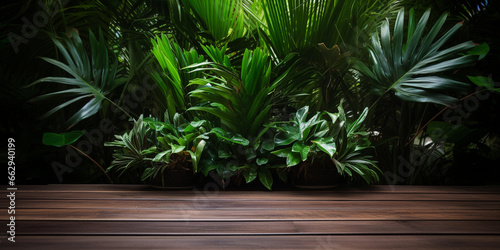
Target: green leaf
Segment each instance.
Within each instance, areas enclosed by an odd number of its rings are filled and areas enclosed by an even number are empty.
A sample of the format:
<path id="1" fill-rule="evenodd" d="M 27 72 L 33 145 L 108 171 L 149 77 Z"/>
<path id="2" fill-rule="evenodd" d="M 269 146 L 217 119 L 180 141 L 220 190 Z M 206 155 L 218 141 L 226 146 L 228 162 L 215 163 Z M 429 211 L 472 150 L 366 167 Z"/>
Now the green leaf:
<path id="1" fill-rule="evenodd" d="M 262 168 L 259 168 L 258 174 L 260 182 L 268 189 L 271 190 L 273 184 L 273 180 L 272 175 L 269 169 L 261 167 Z"/>
<path id="2" fill-rule="evenodd" d="M 475 76 L 467 76 L 472 82 L 478 86 L 484 87 L 488 89 L 490 91 L 495 91 L 500 93 L 500 88 L 495 88 L 495 83 L 491 77 Z"/>
<path id="3" fill-rule="evenodd" d="M 257 165 L 261 166 L 266 164 L 270 161 L 269 160 L 268 158 L 257 158 L 256 161 Z"/>
<path id="4" fill-rule="evenodd" d="M 249 161 L 255 158 L 256 158 L 257 155 L 255 150 L 252 148 L 245 148 L 245 157 L 247 161 Z"/>
<path id="5" fill-rule="evenodd" d="M 336 151 L 336 146 L 334 141 L 333 138 L 329 137 L 330 138 L 322 138 L 312 142 L 315 144 L 319 147 L 319 149 L 326 153 L 327 154 L 332 158 Z"/>
<path id="6" fill-rule="evenodd" d="M 218 153 L 218 157 L 222 159 L 226 159 L 232 156 L 231 155 L 231 154 L 225 150 L 221 149 L 220 149 L 216 152 Z"/>
<path id="7" fill-rule="evenodd" d="M 301 154 L 293 152 L 291 152 L 287 155 L 287 159 L 286 161 L 287 167 L 295 166 L 301 162 Z"/>
<path id="8" fill-rule="evenodd" d="M 174 154 L 182 152 L 186 147 L 187 146 L 181 145 L 179 145 L 171 144 L 171 152 Z"/>
<path id="9" fill-rule="evenodd" d="M 161 152 L 156 155 L 153 160 L 155 162 L 160 162 L 162 161 L 168 163 L 170 155 L 172 152 L 171 150 L 167 150 L 162 152 Z"/>
<path id="10" fill-rule="evenodd" d="M 101 31 L 98 40 L 90 30 L 90 56 L 77 33 L 73 33 L 72 38 L 65 38 L 65 47 L 57 40 L 53 40 L 62 56 L 65 60 L 67 64 L 57 60 L 48 58 L 41 58 L 45 61 L 67 72 L 72 77 L 48 77 L 40 79 L 27 86 L 27 87 L 44 82 L 51 82 L 74 87 L 66 90 L 49 93 L 33 99 L 34 100 L 41 100 L 47 98 L 66 96 L 69 100 L 56 106 L 42 116 L 43 119 L 63 109 L 71 104 L 78 103 L 81 99 L 89 98 L 90 100 L 67 120 L 64 125 L 69 128 L 74 126 L 81 121 L 94 115 L 101 109 L 103 101 L 108 100 L 105 96 L 109 94 L 119 85 L 125 81 L 116 80 L 118 59 L 116 55 L 112 55 L 115 59 L 113 64 L 109 62 L 108 56 L 110 53 L 105 42 Z"/>
<path id="11" fill-rule="evenodd" d="M 245 138 L 241 136 L 237 135 L 238 136 L 234 136 L 228 141 L 235 143 L 245 146 L 248 146 L 250 141 Z"/>
<path id="12" fill-rule="evenodd" d="M 275 146 L 275 144 L 274 140 L 270 139 L 263 141 L 262 146 L 263 149 L 267 151 L 271 151 L 274 150 Z"/>
<path id="13" fill-rule="evenodd" d="M 45 145 L 54 146 L 59 147 L 69 145 L 75 142 L 82 136 L 86 133 L 84 130 L 76 130 L 78 131 L 73 131 L 65 133 L 45 133 L 43 134 L 42 143 Z"/>
<path id="14" fill-rule="evenodd" d="M 207 176 L 210 171 L 213 170 L 217 169 L 217 165 L 215 164 L 210 164 L 212 165 L 204 166 L 201 171 L 205 177 L 206 176 Z"/>
<path id="15" fill-rule="evenodd" d="M 354 64 L 355 68 L 371 79 L 370 83 L 377 94 L 383 96 L 393 90 L 397 97 L 405 101 L 441 104 L 451 106 L 458 100 L 451 93 L 459 93 L 467 89 L 468 84 L 452 80 L 444 76 L 446 72 L 452 72 L 457 69 L 473 65 L 478 59 L 477 55 L 485 53 L 485 47 L 481 46 L 470 54 L 463 54 L 477 46 L 471 41 L 462 43 L 448 48 L 442 49 L 458 30 L 461 25 L 457 24 L 439 37 L 440 31 L 447 18 L 447 14 L 443 14 L 429 30 L 427 26 L 431 10 L 426 11 L 413 29 L 415 21 L 411 10 L 409 21 L 408 38 L 405 45 L 400 46 L 404 30 L 404 8 L 399 11 L 392 37 L 388 30 L 389 22 L 385 21 L 382 26 L 380 34 L 373 34 L 369 51 L 371 62 L 370 68 L 360 61 Z"/>
<path id="16" fill-rule="evenodd" d="M 141 181 L 144 181 L 150 177 L 155 173 L 155 169 L 150 167 L 151 168 L 146 168 L 143 172 L 143 173 L 141 177 Z"/>
<path id="17" fill-rule="evenodd" d="M 233 137 L 229 138 L 227 137 L 229 136 L 227 132 L 221 128 L 216 127 L 216 128 L 211 129 L 210 133 L 214 133 L 217 137 L 233 143 L 239 144 L 244 146 L 248 146 L 249 145 L 249 141 L 241 136 L 239 135 L 231 136 Z"/>
<path id="18" fill-rule="evenodd" d="M 444 141 L 452 143 L 456 143 L 460 141 L 465 137 L 473 131 L 467 127 L 463 125 L 453 125 L 446 122 L 434 121 L 428 124 L 427 131 L 431 138 L 435 142 L 440 142 Z"/>
<path id="19" fill-rule="evenodd" d="M 195 173 L 198 172 L 198 166 L 201 159 L 201 156 L 205 147 L 207 143 L 205 140 L 200 140 L 196 146 L 195 151 L 194 153 L 191 153 L 191 151 L 187 151 L 190 152 L 192 159 L 193 169 Z"/>
<path id="20" fill-rule="evenodd" d="M 489 52 L 490 49 L 488 44 L 487 43 L 483 43 L 476 46 L 467 52 L 468 55 L 475 55 L 479 56 L 479 60 L 483 59 Z"/>
<path id="21" fill-rule="evenodd" d="M 251 182 L 255 179 L 256 179 L 257 175 L 258 175 L 257 168 L 253 167 L 249 168 L 248 168 L 243 171 L 243 175 L 246 181 L 246 183 L 250 183 Z"/>
<path id="22" fill-rule="evenodd" d="M 303 162 L 304 161 L 306 160 L 310 150 L 310 147 L 306 145 L 302 142 L 295 142 L 292 147 L 292 152 L 296 152 L 301 154 L 300 155 Z"/>
<path id="23" fill-rule="evenodd" d="M 279 157 L 286 158 L 291 152 L 291 148 L 284 148 L 286 149 L 281 149 L 274 151 L 271 152 L 271 154 L 273 154 Z"/>

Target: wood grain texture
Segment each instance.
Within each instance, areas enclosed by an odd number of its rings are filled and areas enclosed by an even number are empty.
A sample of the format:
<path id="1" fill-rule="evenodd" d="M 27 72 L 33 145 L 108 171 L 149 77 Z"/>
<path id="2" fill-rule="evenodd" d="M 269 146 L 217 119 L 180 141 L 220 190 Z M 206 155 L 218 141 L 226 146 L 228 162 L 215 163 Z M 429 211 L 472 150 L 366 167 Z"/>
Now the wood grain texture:
<path id="1" fill-rule="evenodd" d="M 218 235 L 312 235 L 431 235 L 489 235 L 500 234 L 500 221 L 337 221 L 326 220 L 322 221 L 201 221 L 22 221 L 17 224 L 18 235 L 57 235 L 61 236 L 76 235 L 111 236 L 124 235 L 147 236 Z"/>
<path id="2" fill-rule="evenodd" d="M 320 200 L 327 201 L 433 201 L 500 201 L 500 193 L 407 193 L 389 192 L 385 193 L 377 192 L 355 192 L 351 193 L 347 192 L 325 191 L 277 191 L 273 192 L 263 191 L 212 191 L 208 192 L 200 191 L 175 191 L 171 190 L 165 191 L 154 190 L 148 191 L 113 191 L 109 192 L 101 191 L 94 192 L 74 191 L 59 192 L 33 191 L 20 190 L 16 192 L 16 199 L 21 200 L 35 199 L 38 200 L 72 200 L 76 199 L 87 200 L 134 200 L 138 201 L 147 200 L 167 201 L 178 200 L 211 200 L 215 201 L 220 200 L 253 200 L 293 201 L 297 201 L 301 200 L 306 201 Z M 0 196 L 4 197 L 7 193 L 5 192 Z"/>
<path id="3" fill-rule="evenodd" d="M 19 186 L 16 192 L 16 243 L 7 242 L 6 230 L 0 231 L 0 249 L 46 249 L 270 249 L 497 249 L 500 244 L 500 187 L 442 187 L 420 186 L 375 186 L 368 188 L 341 188 L 326 190 L 234 191 L 223 191 L 213 186 L 190 190 L 158 190 L 142 185 L 103 185 L 65 185 Z M 0 191 L 0 207 L 8 207 L 7 193 L 5 185 Z M 0 224 L 8 224 L 8 216 L 5 211 L 0 217 Z"/>
<path id="4" fill-rule="evenodd" d="M 76 250 L 99 249 L 115 249 L 119 250 L 128 249 L 232 249 L 336 249 L 423 249 L 428 250 L 441 249 L 459 250 L 464 249 L 498 249 L 498 236 L 465 236 L 461 235 L 439 236 L 404 235 L 390 236 L 363 236 L 355 235 L 349 236 L 327 235 L 320 235 L 298 236 L 292 236 L 180 236 L 171 237 L 153 236 L 129 236 L 125 237 L 111 236 L 19 236 L 17 243 L 4 243 L 10 249 L 32 249 L 43 250 L 66 249 Z M 0 238 L 3 245 L 6 238 Z"/>

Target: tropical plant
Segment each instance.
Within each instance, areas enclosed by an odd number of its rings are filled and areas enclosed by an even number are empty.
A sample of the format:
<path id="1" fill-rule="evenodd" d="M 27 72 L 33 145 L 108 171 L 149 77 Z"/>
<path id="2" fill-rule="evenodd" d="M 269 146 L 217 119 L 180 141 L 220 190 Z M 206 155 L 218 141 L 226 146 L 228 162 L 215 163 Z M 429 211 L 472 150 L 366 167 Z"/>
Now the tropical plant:
<path id="1" fill-rule="evenodd" d="M 146 150 L 149 153 L 153 153 L 152 165 L 144 170 L 141 180 L 145 180 L 151 177 L 156 177 L 159 173 L 163 174 L 166 168 L 174 168 L 190 170 L 194 173 L 198 173 L 198 167 L 206 142 L 208 138 L 207 133 L 207 121 L 196 119 L 190 123 L 177 112 L 171 121 L 167 111 L 164 117 L 164 122 L 150 118 L 146 118 L 145 120 L 156 134 L 156 145 Z"/>
<path id="2" fill-rule="evenodd" d="M 462 25 L 458 23 L 438 38 L 439 33 L 447 18 L 447 14 L 442 15 L 429 31 L 425 31 L 430 13 L 430 9 L 425 12 L 417 23 L 413 9 L 409 12 L 408 27 L 405 33 L 404 20 L 405 12 L 402 8 L 398 14 L 394 26 L 393 34 L 391 34 L 388 20 L 384 22 L 379 33 L 373 34 L 369 51 L 371 59 L 370 68 L 358 60 L 357 65 L 358 70 L 371 79 L 370 83 L 377 94 L 382 96 L 393 90 L 397 97 L 405 101 L 417 102 L 434 103 L 445 105 L 453 105 L 458 99 L 448 93 L 453 92 L 458 92 L 466 90 L 469 84 L 443 76 L 443 73 L 469 66 L 478 60 L 479 55 L 465 53 L 476 46 L 472 41 L 461 43 L 457 45 L 443 49 L 442 48 Z"/>
<path id="3" fill-rule="evenodd" d="M 279 98 L 289 98 L 300 91 L 301 85 L 286 86 L 296 76 L 306 84 L 310 82 L 309 76 L 302 74 L 305 69 L 300 69 L 291 64 L 286 69 L 280 70 L 277 75 L 272 73 L 272 67 L 265 52 L 258 48 L 254 51 L 246 50 L 241 63 L 241 68 L 232 67 L 230 60 L 226 53 L 226 46 L 220 49 L 211 46 L 203 48 L 213 62 L 208 62 L 192 65 L 188 68 L 193 70 L 190 72 L 203 71 L 209 72 L 207 78 L 194 79 L 191 83 L 201 86 L 189 94 L 211 104 L 192 107 L 188 110 L 204 111 L 214 115 L 219 118 L 224 126 L 235 133 L 239 134 L 253 142 L 259 132 L 263 129 L 269 118 L 272 110 L 278 102 L 283 101 Z M 280 68 L 279 64 L 276 68 Z"/>
<path id="4" fill-rule="evenodd" d="M 72 38 L 65 38 L 65 46 L 57 40 L 53 40 L 55 44 L 66 61 L 67 64 L 54 59 L 46 58 L 41 58 L 71 75 L 71 77 L 46 77 L 38 80 L 28 86 L 32 86 L 39 83 L 46 82 L 52 82 L 74 87 L 42 95 L 32 99 L 32 101 L 36 101 L 63 96 L 71 97 L 71 99 L 53 108 L 42 116 L 43 119 L 66 107 L 81 100 L 91 98 L 88 102 L 69 118 L 65 124 L 68 129 L 72 127 L 81 121 L 96 114 L 100 109 L 104 100 L 114 103 L 106 96 L 110 93 L 118 86 L 124 82 L 124 79 L 117 78 L 117 69 L 118 59 L 114 56 L 114 63 L 110 64 L 110 58 L 113 54 L 109 52 L 101 31 L 99 33 L 99 38 L 96 38 L 92 31 L 89 31 L 91 48 L 89 56 L 79 35 L 75 32 L 71 33 Z M 123 110 L 127 115 L 127 112 Z M 120 109 L 120 107 L 115 104 Z"/>
<path id="5" fill-rule="evenodd" d="M 189 72 L 182 69 L 193 64 L 197 64 L 205 61 L 204 55 L 198 55 L 197 51 L 193 49 L 189 50 L 183 50 L 177 43 L 163 35 L 156 40 L 152 40 L 153 46 L 152 52 L 159 64 L 161 68 L 160 72 L 153 69 L 150 73 L 153 79 L 156 83 L 159 89 L 160 97 L 157 103 L 161 110 L 167 110 L 172 117 L 168 117 L 173 120 L 173 115 L 179 112 L 183 112 L 192 105 L 188 95 L 190 91 L 194 90 L 193 86 L 188 87 L 189 82 L 193 79 L 201 77 L 201 72 Z"/>
<path id="6" fill-rule="evenodd" d="M 342 105 L 338 105 L 339 113 L 330 113 L 326 111 L 317 114 L 307 119 L 309 108 L 308 106 L 303 107 L 294 114 L 288 122 L 280 123 L 274 126 L 278 131 L 274 140 L 277 149 L 271 153 L 281 157 L 286 158 L 286 166 L 291 167 L 296 166 L 307 161 L 320 161 L 325 158 L 330 160 L 336 168 L 339 174 L 344 175 L 353 176 L 353 172 L 359 175 L 369 184 L 379 180 L 376 170 L 380 171 L 376 166 L 374 161 L 363 151 L 371 145 L 367 138 L 368 133 L 362 130 L 362 124 L 368 113 L 367 107 L 358 118 L 351 122 L 345 114 Z"/>
<path id="7" fill-rule="evenodd" d="M 336 45 L 353 47 L 351 48 L 359 47 L 360 38 L 362 38 L 363 32 L 370 32 L 372 28 L 376 26 L 378 22 L 394 5 L 394 1 L 382 1 L 376 0 L 362 1 L 358 0 L 346 1 L 333 1 L 325 0 L 311 1 L 289 0 L 262 0 L 262 10 L 265 21 L 265 29 L 269 42 L 268 46 L 276 57 L 282 59 L 290 52 L 316 47 L 319 43 L 323 43 L 330 47 Z"/>
<path id="8" fill-rule="evenodd" d="M 122 135 L 115 135 L 115 140 L 111 142 L 107 142 L 103 145 L 111 147 L 115 147 L 113 157 L 114 158 L 110 165 L 106 171 L 109 172 L 113 171 L 118 172 L 120 176 L 127 172 L 131 172 L 135 174 L 135 178 L 139 179 L 144 171 L 146 169 L 151 166 L 152 156 L 153 155 L 150 149 L 155 146 L 154 140 L 154 136 L 148 123 L 144 121 L 142 114 L 137 120 L 134 120 L 134 124 L 132 129 Z"/>
<path id="9" fill-rule="evenodd" d="M 256 19 L 252 17 L 252 13 L 248 10 L 251 8 L 251 1 L 233 0 L 221 0 L 212 2 L 192 0 L 185 0 L 184 2 L 188 4 L 199 19 L 204 32 L 211 36 L 216 42 L 228 42 L 242 37 L 255 27 L 251 21 Z"/>
<path id="10" fill-rule="evenodd" d="M 384 139 L 376 143 L 376 153 L 382 165 L 397 175 L 400 158 L 407 159 L 418 150 L 418 146 L 413 146 L 413 141 L 424 128 L 425 119 L 430 119 L 428 112 L 432 112 L 433 108 L 432 104 L 438 104 L 450 106 L 454 105 L 458 100 L 456 96 L 467 91 L 470 85 L 456 75 L 457 70 L 471 66 L 482 57 L 487 49 L 485 45 L 478 46 L 471 41 L 449 46 L 450 40 L 463 24 L 458 23 L 448 30 L 441 31 L 448 15 L 444 14 L 429 28 L 430 10 L 427 10 L 417 22 L 413 8 L 409 11 L 408 23 L 405 27 L 405 11 L 401 8 L 394 22 L 394 28 L 391 34 L 389 21 L 385 21 L 382 25 L 379 33 L 373 33 L 368 51 L 370 56 L 370 62 L 369 66 L 357 59 L 354 65 L 365 77 L 363 82 L 369 86 L 378 98 L 374 102 L 372 106 L 374 111 L 371 115 L 379 118 L 373 120 L 371 127 Z M 451 76 L 452 70 L 455 75 Z"/>
<path id="11" fill-rule="evenodd" d="M 364 58 L 363 47 L 364 42 L 385 17 L 389 17 L 392 10 L 398 6 L 397 1 L 364 0 L 340 1 L 321 0 L 317 1 L 279 0 L 263 0 L 261 9 L 262 15 L 265 21 L 262 34 L 264 45 L 270 52 L 271 57 L 276 61 L 281 61 L 291 52 L 297 52 L 305 67 L 312 66 L 315 81 L 308 85 L 308 96 L 301 99 L 299 107 L 307 105 L 314 111 L 325 110 L 333 112 L 336 108 L 336 104 L 343 100 L 348 107 L 352 110 L 361 112 L 367 104 L 359 102 L 360 98 L 364 100 L 366 95 L 355 74 L 351 71 L 348 59 L 352 56 L 359 58 Z"/>

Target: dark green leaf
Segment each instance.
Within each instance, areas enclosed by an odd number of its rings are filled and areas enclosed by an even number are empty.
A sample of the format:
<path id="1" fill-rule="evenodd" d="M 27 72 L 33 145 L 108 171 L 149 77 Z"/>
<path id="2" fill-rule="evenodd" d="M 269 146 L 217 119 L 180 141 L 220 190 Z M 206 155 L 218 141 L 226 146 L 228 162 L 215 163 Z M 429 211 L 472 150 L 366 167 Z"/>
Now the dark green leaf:
<path id="1" fill-rule="evenodd" d="M 268 189 L 271 190 L 273 184 L 273 180 L 272 175 L 269 169 L 268 168 L 260 167 L 258 171 L 258 174 L 260 182 Z"/>
<path id="2" fill-rule="evenodd" d="M 69 145 L 75 142 L 82 136 L 86 133 L 86 132 L 82 130 L 77 130 L 79 131 L 73 131 L 65 133 L 44 133 L 43 136 L 42 143 L 45 145 L 54 146 L 59 147 Z"/>

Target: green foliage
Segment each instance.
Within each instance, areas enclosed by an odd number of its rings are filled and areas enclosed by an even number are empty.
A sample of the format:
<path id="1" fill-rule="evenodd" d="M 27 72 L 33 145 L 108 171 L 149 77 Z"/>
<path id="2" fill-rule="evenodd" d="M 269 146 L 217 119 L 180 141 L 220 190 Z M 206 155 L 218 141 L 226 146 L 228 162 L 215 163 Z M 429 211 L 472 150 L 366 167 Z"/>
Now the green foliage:
<path id="1" fill-rule="evenodd" d="M 295 166 L 308 160 L 313 162 L 315 158 L 324 159 L 330 159 L 333 164 L 341 175 L 346 174 L 352 178 L 353 172 L 362 177 L 368 184 L 379 181 L 378 173 L 373 170 L 379 170 L 376 166 L 374 161 L 368 155 L 364 154 L 364 150 L 371 146 L 367 138 L 368 133 L 362 130 L 362 124 L 366 117 L 368 112 L 367 107 L 364 111 L 358 118 L 352 121 L 346 117 L 342 105 L 338 105 L 339 113 L 330 113 L 326 111 L 317 114 L 307 119 L 309 107 L 305 106 L 300 109 L 291 117 L 290 121 L 283 123 L 279 123 L 274 126 L 278 131 L 274 140 L 278 149 L 271 153 L 286 159 L 286 167 Z"/>
<path id="2" fill-rule="evenodd" d="M 149 150 L 154 144 L 152 140 L 152 135 L 150 127 L 143 119 L 142 114 L 136 121 L 135 119 L 133 129 L 121 135 L 115 135 L 115 140 L 111 142 L 107 142 L 103 145 L 116 148 L 113 155 L 113 160 L 106 171 L 109 172 L 113 170 L 120 173 L 120 176 L 126 172 L 134 170 L 142 171 L 151 165 L 151 153 Z"/>
<path id="3" fill-rule="evenodd" d="M 207 121 L 195 119 L 194 121 L 189 122 L 178 113 L 176 113 L 171 121 L 167 111 L 163 122 L 152 118 L 145 118 L 145 122 L 148 123 L 152 130 L 156 132 L 157 144 L 146 151 L 154 155 L 151 167 L 146 168 L 142 176 L 142 180 L 154 177 L 159 173 L 163 173 L 166 168 L 179 168 L 192 169 L 193 173 L 197 173 L 200 160 L 208 138 Z M 190 162 L 185 161 L 177 162 L 171 162 L 171 156 L 175 154 L 189 156 Z"/>
<path id="4" fill-rule="evenodd" d="M 320 43 L 324 43 L 329 47 L 342 44 L 357 47 L 358 41 L 363 32 L 370 31 L 371 28 L 377 24 L 377 20 L 382 17 L 384 13 L 394 5 L 393 1 L 367 0 L 336 1 L 324 0 L 312 1 L 290 0 L 262 0 L 262 10 L 266 23 L 265 29 L 270 41 L 268 45 L 278 58 L 283 58 L 290 52 L 315 47 Z"/>
<path id="5" fill-rule="evenodd" d="M 258 48 L 254 51 L 246 50 L 243 57 L 241 65 L 241 71 L 237 72 L 232 68 L 227 55 L 225 55 L 225 48 L 219 49 L 212 47 L 204 47 L 205 51 L 213 61 L 191 66 L 192 72 L 201 71 L 209 71 L 210 78 L 200 78 L 192 81 L 192 84 L 200 85 L 200 87 L 189 94 L 206 102 L 210 102 L 211 105 L 201 106 L 196 106 L 188 109 L 208 112 L 221 119 L 222 124 L 226 126 L 236 133 L 240 134 L 246 137 L 256 136 L 266 122 L 269 117 L 272 106 L 272 93 L 275 88 L 282 83 L 283 76 L 271 80 L 271 66 L 268 59 L 268 55 Z M 201 67 L 206 65 L 210 67 Z"/>
<path id="6" fill-rule="evenodd" d="M 187 94 L 190 91 L 195 89 L 188 87 L 190 80 L 201 77 L 201 73 L 197 72 L 188 72 L 182 69 L 193 64 L 197 64 L 202 62 L 205 60 L 203 55 L 199 55 L 196 50 L 184 50 L 175 42 L 171 41 L 164 33 L 161 37 L 158 37 L 156 41 L 152 40 L 153 47 L 152 52 L 161 67 L 161 72 L 154 70 L 150 72 L 152 78 L 156 83 L 159 89 L 160 95 L 159 105 L 162 109 L 166 109 L 171 116 L 169 119 L 173 119 L 173 115 L 179 112 L 184 112 L 191 104 Z"/>
<path id="7" fill-rule="evenodd" d="M 54 146 L 59 147 L 69 145 L 75 142 L 82 136 L 86 133 L 82 130 L 76 130 L 78 131 L 74 131 L 63 133 L 45 133 L 43 134 L 42 143 L 45 145 Z"/>
<path id="8" fill-rule="evenodd" d="M 410 10 L 406 32 L 404 21 L 405 13 L 402 8 L 398 14 L 394 26 L 393 34 L 391 34 L 388 20 L 384 22 L 380 30 L 380 34 L 376 33 L 372 35 L 370 49 L 371 63 L 369 67 L 358 61 L 357 69 L 370 78 L 376 93 L 382 96 L 392 89 L 396 96 L 405 101 L 434 103 L 446 105 L 451 105 L 458 100 L 447 93 L 467 90 L 468 84 L 445 77 L 442 73 L 473 65 L 472 64 L 478 60 L 478 56 L 464 53 L 476 46 L 472 41 L 441 49 L 453 36 L 463 24 L 457 23 L 443 35 L 439 36 L 440 32 L 447 18 L 447 14 L 443 14 L 429 30 L 426 29 L 431 10 L 426 11 L 417 23 L 413 10 Z"/>
<path id="9" fill-rule="evenodd" d="M 279 163 L 274 162 L 270 160 L 270 151 L 274 149 L 274 143 L 271 138 L 266 138 L 264 134 L 269 128 L 262 130 L 252 143 L 240 135 L 223 129 L 219 127 L 211 128 L 207 142 L 206 153 L 201 163 L 201 171 L 204 175 L 208 175 L 210 171 L 214 171 L 223 182 L 230 177 L 241 174 L 245 178 L 246 184 L 258 179 L 270 191 L 273 184 L 271 169 L 281 167 Z"/>
<path id="10" fill-rule="evenodd" d="M 48 23 L 38 27 L 29 40 L 19 16 L 33 17 L 40 9 L 24 3 L 4 6 L 6 15 L 3 34 L 9 36 L 1 48 L 2 53 L 17 60 L 6 60 L 2 65 L 4 105 L 10 105 L 22 120 L 2 123 L 1 128 L 9 133 L 20 130 L 16 124 L 29 124 L 33 117 L 23 115 L 29 107 L 18 108 L 28 99 L 47 100 L 31 114 L 45 113 L 42 124 L 28 127 L 35 131 L 67 131 L 76 125 L 87 126 L 98 115 L 112 120 L 114 128 L 128 130 L 106 145 L 115 147 L 114 158 L 108 171 L 131 172 L 140 180 L 162 173 L 167 167 L 188 166 L 205 174 L 215 172 L 223 179 L 236 175 L 238 181 L 259 182 L 270 189 L 277 174 L 284 181 L 288 167 L 319 160 L 347 176 L 361 175 L 369 183 L 377 181 L 375 162 L 369 156 L 367 131 L 373 131 L 376 158 L 384 168 L 398 172 L 399 156 L 406 158 L 415 152 L 415 145 L 432 140 L 428 148 L 439 148 L 448 153 L 440 159 L 456 163 L 460 159 L 456 149 L 462 147 L 464 151 L 486 152 L 485 137 L 495 138 L 495 108 L 498 104 L 495 70 L 498 35 L 493 31 L 498 25 L 498 9 L 493 1 L 473 0 L 448 1 L 316 0 L 234 0 L 201 1 L 193 0 L 141 1 L 81 0 L 54 5 L 58 1 L 47 1 Z M 440 122 L 438 104 L 449 105 L 443 112 L 458 111 L 466 102 L 450 109 L 471 87 L 466 81 L 466 75 L 479 89 L 477 93 L 492 92 L 482 95 L 479 109 L 461 116 L 459 125 Z M 44 144 L 57 146 L 70 145 L 82 135 L 75 131 L 61 134 L 44 133 Z M 127 113 L 154 116 L 167 114 L 163 120 L 137 117 L 131 130 L 124 116 L 108 113 L 108 103 Z M 405 182 L 413 184 L 426 169 L 419 169 Z M 408 14 L 399 6 L 417 6 L 418 19 L 412 8 Z M 95 163 L 108 161 L 104 151 L 94 152 L 100 158 Z M 42 68 L 31 62 L 35 56 L 43 56 Z M 30 89 L 23 89 L 19 86 L 37 79 Z M 81 31 L 100 29 L 98 35 Z M 366 106 L 372 106 L 368 119 Z M 430 7 L 436 15 L 424 10 Z M 481 45 L 465 41 L 473 39 Z"/>
<path id="11" fill-rule="evenodd" d="M 114 63 L 110 65 L 110 53 L 105 42 L 101 30 L 97 39 L 90 30 L 90 43 L 91 47 L 90 54 L 86 51 L 82 41 L 77 33 L 72 32 L 72 38 L 65 38 L 65 46 L 57 40 L 53 40 L 67 64 L 57 60 L 48 58 L 41 58 L 71 75 L 71 77 L 47 77 L 37 80 L 27 87 L 44 82 L 51 82 L 73 87 L 67 89 L 46 94 L 36 97 L 32 101 L 44 100 L 50 98 L 71 97 L 71 99 L 53 108 L 41 117 L 45 118 L 66 107 L 81 100 L 90 99 L 87 103 L 69 118 L 65 124 L 66 127 L 71 128 L 79 122 L 97 113 L 100 109 L 104 100 L 110 101 L 106 96 L 112 92 L 116 87 L 123 83 L 123 79 L 116 79 L 118 61 L 115 56 Z"/>
<path id="12" fill-rule="evenodd" d="M 247 32 L 250 27 L 248 24 L 248 17 L 244 7 L 245 2 L 241 0 L 198 1 L 196 0 L 186 0 L 201 20 L 204 27 L 206 27 L 205 32 L 209 33 L 217 41 L 221 41 L 226 39 L 230 41 L 242 37 Z"/>

